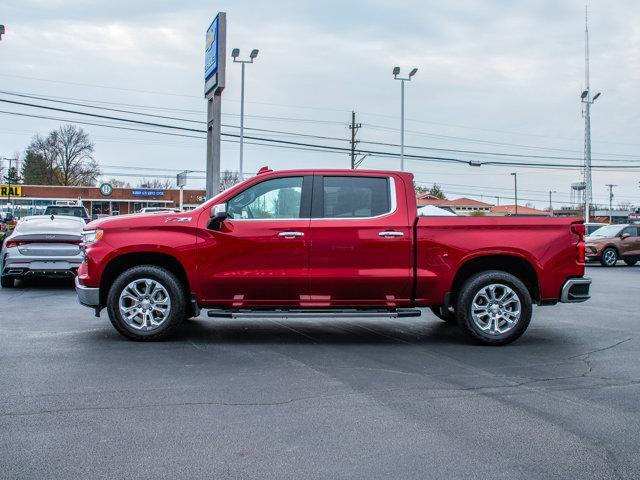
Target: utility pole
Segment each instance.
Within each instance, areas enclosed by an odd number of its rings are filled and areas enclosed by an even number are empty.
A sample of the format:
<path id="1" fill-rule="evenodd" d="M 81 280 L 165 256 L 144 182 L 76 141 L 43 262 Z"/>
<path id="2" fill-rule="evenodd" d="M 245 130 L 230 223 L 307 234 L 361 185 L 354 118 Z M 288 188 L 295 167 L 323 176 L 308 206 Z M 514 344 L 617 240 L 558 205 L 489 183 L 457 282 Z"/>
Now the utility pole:
<path id="1" fill-rule="evenodd" d="M 356 139 L 356 134 L 359 129 L 363 126 L 359 123 L 356 123 L 356 115 L 355 111 L 352 111 L 351 119 L 351 123 L 349 127 L 351 131 L 351 138 L 350 142 L 351 150 L 350 154 L 351 162 L 351 169 L 356 169 L 356 151 L 355 149 L 358 142 Z"/>
<path id="2" fill-rule="evenodd" d="M 557 193 L 557 191 L 550 190 L 548 193 L 549 193 L 549 211 L 551 216 L 555 215 L 554 214 L 553 212 L 552 199 L 552 195 L 553 193 Z"/>
<path id="3" fill-rule="evenodd" d="M 614 190 L 612 189 L 618 185 L 610 184 L 605 184 L 607 185 L 605 186 L 609 188 L 609 221 L 611 225 L 612 223 L 612 201 L 614 197 L 613 191 Z"/>
<path id="4" fill-rule="evenodd" d="M 512 172 L 511 174 L 514 178 L 514 184 L 515 204 L 515 215 L 519 214 L 518 213 L 518 202 L 517 183 L 517 172 Z"/>
<path id="5" fill-rule="evenodd" d="M 497 196 L 495 197 L 496 199 L 498 207 L 500 204 L 500 196 Z"/>
<path id="6" fill-rule="evenodd" d="M 584 169 L 585 199 L 584 212 L 585 222 L 589 222 L 590 218 L 590 211 L 592 200 L 592 177 L 591 154 L 591 139 L 590 116 L 590 107 L 601 94 L 600 92 L 591 97 L 589 74 L 589 43 L 588 20 L 588 10 L 585 6 L 585 88 L 581 95 L 581 102 L 583 105 L 583 116 L 585 120 L 584 143 Z"/>

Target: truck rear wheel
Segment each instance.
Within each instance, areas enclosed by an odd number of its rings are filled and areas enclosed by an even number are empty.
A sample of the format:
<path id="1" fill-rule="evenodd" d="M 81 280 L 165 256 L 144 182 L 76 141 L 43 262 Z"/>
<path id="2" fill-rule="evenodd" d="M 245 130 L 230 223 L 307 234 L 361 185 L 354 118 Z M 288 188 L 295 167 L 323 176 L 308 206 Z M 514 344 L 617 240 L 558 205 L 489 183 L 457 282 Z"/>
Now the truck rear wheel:
<path id="1" fill-rule="evenodd" d="M 175 275 L 163 268 L 151 265 L 144 265 L 130 268 L 117 277 L 109 291 L 107 299 L 107 308 L 110 320 L 113 325 L 119 333 L 128 338 L 140 341 L 151 341 L 165 339 L 175 332 L 186 316 L 187 304 L 183 288 Z"/>
<path id="2" fill-rule="evenodd" d="M 461 288 L 456 303 L 455 309 L 459 325 L 470 335 L 485 345 L 504 345 L 512 342 L 521 336 L 526 330 L 530 322 L 532 314 L 532 301 L 528 290 L 524 284 L 515 276 L 502 271 L 485 271 L 470 277 Z"/>

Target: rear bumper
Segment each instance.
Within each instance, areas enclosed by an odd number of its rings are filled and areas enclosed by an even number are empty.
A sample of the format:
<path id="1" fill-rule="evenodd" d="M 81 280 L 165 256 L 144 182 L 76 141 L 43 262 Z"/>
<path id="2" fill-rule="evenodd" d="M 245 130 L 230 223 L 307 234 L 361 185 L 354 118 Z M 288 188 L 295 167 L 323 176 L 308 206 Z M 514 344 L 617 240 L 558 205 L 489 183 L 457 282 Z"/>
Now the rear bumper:
<path id="1" fill-rule="evenodd" d="M 32 256 L 20 254 L 16 248 L 7 249 L 2 266 L 2 275 L 17 278 L 31 276 L 60 277 L 67 277 L 74 276 L 76 272 L 83 260 L 81 254 L 70 256 Z"/>
<path id="2" fill-rule="evenodd" d="M 75 287 L 78 298 L 79 303 L 85 306 L 92 308 L 98 308 L 99 306 L 100 295 L 99 288 L 86 287 L 80 284 L 77 276 L 75 279 Z"/>
<path id="3" fill-rule="evenodd" d="M 561 291 L 560 302 L 565 303 L 577 303 L 587 301 L 590 297 L 590 292 L 591 278 L 572 278 L 565 281 Z"/>

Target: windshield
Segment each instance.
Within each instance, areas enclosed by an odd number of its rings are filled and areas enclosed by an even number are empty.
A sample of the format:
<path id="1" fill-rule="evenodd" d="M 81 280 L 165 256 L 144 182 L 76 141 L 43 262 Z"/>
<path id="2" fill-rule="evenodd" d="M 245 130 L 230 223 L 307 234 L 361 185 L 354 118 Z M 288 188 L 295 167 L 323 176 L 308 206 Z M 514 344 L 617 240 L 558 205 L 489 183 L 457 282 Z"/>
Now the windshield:
<path id="1" fill-rule="evenodd" d="M 72 217 L 86 218 L 86 213 L 84 207 L 55 206 L 48 206 L 45 210 L 45 215 L 74 216 Z"/>
<path id="2" fill-rule="evenodd" d="M 609 225 L 599 228 L 589 235 L 591 237 L 614 237 L 618 235 L 624 227 L 619 225 Z"/>

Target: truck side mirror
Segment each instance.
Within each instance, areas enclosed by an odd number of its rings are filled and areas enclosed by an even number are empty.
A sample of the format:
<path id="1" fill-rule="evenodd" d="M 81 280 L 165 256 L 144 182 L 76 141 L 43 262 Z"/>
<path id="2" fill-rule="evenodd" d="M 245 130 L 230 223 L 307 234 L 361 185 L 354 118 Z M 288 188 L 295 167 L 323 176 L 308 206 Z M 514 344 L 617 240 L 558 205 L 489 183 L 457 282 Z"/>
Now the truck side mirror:
<path id="1" fill-rule="evenodd" d="M 209 229 L 216 230 L 220 230 L 220 226 L 223 221 L 230 217 L 230 215 L 227 211 L 227 207 L 226 204 L 218 204 L 213 207 L 210 211 L 210 219 L 207 226 Z"/>

